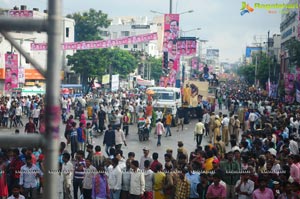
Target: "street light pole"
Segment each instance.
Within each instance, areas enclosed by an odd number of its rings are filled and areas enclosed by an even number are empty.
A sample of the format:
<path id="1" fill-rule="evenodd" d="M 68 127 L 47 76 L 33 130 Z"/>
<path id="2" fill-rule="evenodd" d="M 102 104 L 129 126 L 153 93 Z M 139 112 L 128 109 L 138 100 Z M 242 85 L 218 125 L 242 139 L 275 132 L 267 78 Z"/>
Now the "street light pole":
<path id="1" fill-rule="evenodd" d="M 269 39 L 270 31 L 268 31 L 267 43 L 267 47 L 268 59 L 270 58 L 269 48 L 270 46 L 269 47 L 270 42 Z M 268 61 L 268 72 L 269 74 L 268 73 L 269 83 L 270 81 L 270 61 Z"/>
<path id="2" fill-rule="evenodd" d="M 172 0 L 170 0 L 169 7 L 169 14 L 172 14 Z"/>

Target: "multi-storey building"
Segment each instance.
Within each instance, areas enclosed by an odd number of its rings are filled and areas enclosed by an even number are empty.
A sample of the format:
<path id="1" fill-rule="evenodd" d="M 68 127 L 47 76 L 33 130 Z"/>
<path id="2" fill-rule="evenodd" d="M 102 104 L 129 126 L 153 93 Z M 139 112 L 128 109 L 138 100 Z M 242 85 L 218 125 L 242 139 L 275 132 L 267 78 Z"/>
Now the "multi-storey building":
<path id="1" fill-rule="evenodd" d="M 22 88 L 25 90 L 33 90 L 39 91 L 43 93 L 45 86 L 45 78 L 35 69 L 31 65 L 4 37 L 0 34 L 0 93 L 3 94 L 5 93 L 5 85 L 4 87 L 5 79 L 5 58 L 8 54 L 12 54 L 17 55 L 17 67 L 22 69 L 18 75 L 21 76 L 25 76 L 24 81 L 18 82 L 18 88 Z M 31 43 L 47 43 L 47 34 L 43 32 L 9 32 L 12 37 L 18 42 L 23 49 L 44 68 L 46 69 L 46 65 L 47 51 L 35 51 L 31 50 Z M 2 9 L 2 14 L 11 17 L 44 19 L 47 20 L 47 9 L 41 12 L 36 7 L 30 10 L 24 5 L 20 6 L 20 10 L 17 6 L 10 10 Z M 74 42 L 74 34 L 75 20 L 67 18 L 63 18 L 62 23 L 63 37 L 62 35 L 61 41 L 62 43 L 67 42 Z M 67 64 L 66 55 L 73 55 L 73 51 L 68 50 L 63 52 L 63 62 L 61 63 L 62 69 L 62 79 L 64 78 L 64 74 L 70 73 L 70 68 L 66 66 Z M 34 89 L 34 88 L 38 87 L 38 90 Z M 10 93 L 6 91 L 6 94 Z"/>
<path id="2" fill-rule="evenodd" d="M 281 37 L 281 58 L 280 56 L 281 64 L 281 73 L 288 72 L 294 72 L 296 66 L 292 66 L 289 61 L 289 57 L 287 49 L 287 45 L 290 40 L 295 39 L 299 40 L 300 38 L 300 18 L 299 11 L 300 13 L 300 8 L 295 8 L 293 9 L 284 9 L 282 13 L 281 21 L 280 25 Z M 288 4 L 298 4 L 298 0 L 290 0 Z"/>

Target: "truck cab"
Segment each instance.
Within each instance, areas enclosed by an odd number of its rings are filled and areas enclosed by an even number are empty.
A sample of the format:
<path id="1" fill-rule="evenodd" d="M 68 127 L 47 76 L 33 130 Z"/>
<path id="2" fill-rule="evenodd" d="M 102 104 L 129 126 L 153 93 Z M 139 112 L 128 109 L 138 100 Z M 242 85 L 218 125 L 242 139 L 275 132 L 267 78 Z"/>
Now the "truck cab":
<path id="1" fill-rule="evenodd" d="M 176 116 L 177 108 L 182 106 L 182 102 L 181 91 L 179 88 L 169 87 L 149 87 L 148 89 L 152 90 L 154 91 L 153 100 L 152 106 L 155 111 L 159 109 L 166 113 L 167 112 L 171 112 L 174 119 Z"/>

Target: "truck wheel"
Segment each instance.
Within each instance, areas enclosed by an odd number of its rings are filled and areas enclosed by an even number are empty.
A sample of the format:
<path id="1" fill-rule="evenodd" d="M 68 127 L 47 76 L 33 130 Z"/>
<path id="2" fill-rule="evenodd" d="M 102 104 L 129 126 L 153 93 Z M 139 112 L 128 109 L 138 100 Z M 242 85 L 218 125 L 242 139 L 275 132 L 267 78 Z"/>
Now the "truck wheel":
<path id="1" fill-rule="evenodd" d="M 177 118 L 174 118 L 173 116 L 171 126 L 174 127 L 176 127 L 178 123 L 177 120 L 178 122 Z"/>
<path id="2" fill-rule="evenodd" d="M 184 124 L 189 124 L 190 122 L 190 118 L 189 114 L 186 114 L 184 118 Z"/>

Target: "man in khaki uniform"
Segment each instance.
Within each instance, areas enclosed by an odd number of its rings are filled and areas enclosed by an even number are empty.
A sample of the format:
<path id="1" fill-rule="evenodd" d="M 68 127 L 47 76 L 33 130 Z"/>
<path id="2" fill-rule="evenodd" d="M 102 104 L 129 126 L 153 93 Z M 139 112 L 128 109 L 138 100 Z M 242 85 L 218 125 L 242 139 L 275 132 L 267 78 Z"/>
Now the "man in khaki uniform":
<path id="1" fill-rule="evenodd" d="M 245 130 L 245 115 L 246 111 L 247 111 L 245 107 L 241 107 L 238 111 L 238 118 L 240 122 L 240 127 L 241 125 L 242 130 Z"/>
<path id="2" fill-rule="evenodd" d="M 220 136 L 220 131 L 221 123 L 220 119 L 218 115 L 217 116 L 216 114 L 213 128 L 214 142 L 215 143 L 217 142 L 216 138 L 218 137 L 216 136 Z"/>
<path id="3" fill-rule="evenodd" d="M 226 145 L 227 147 L 228 145 L 229 141 L 228 137 L 229 139 L 229 119 L 225 113 L 223 117 L 221 124 L 222 122 L 222 140 Z"/>
<path id="4" fill-rule="evenodd" d="M 212 112 L 210 117 L 209 128 L 209 141 L 207 142 L 212 143 L 213 132 L 214 128 L 213 130 L 214 126 L 215 118 L 216 117 L 214 113 L 215 112 Z"/>
<path id="5" fill-rule="evenodd" d="M 234 134 L 234 127 L 235 123 L 234 114 L 233 112 L 230 113 L 229 124 L 229 132 L 230 136 Z"/>
<path id="6" fill-rule="evenodd" d="M 236 138 L 237 143 L 239 139 L 240 127 L 240 122 L 238 118 L 238 116 L 234 116 L 235 121 L 234 128 L 234 134 Z"/>

